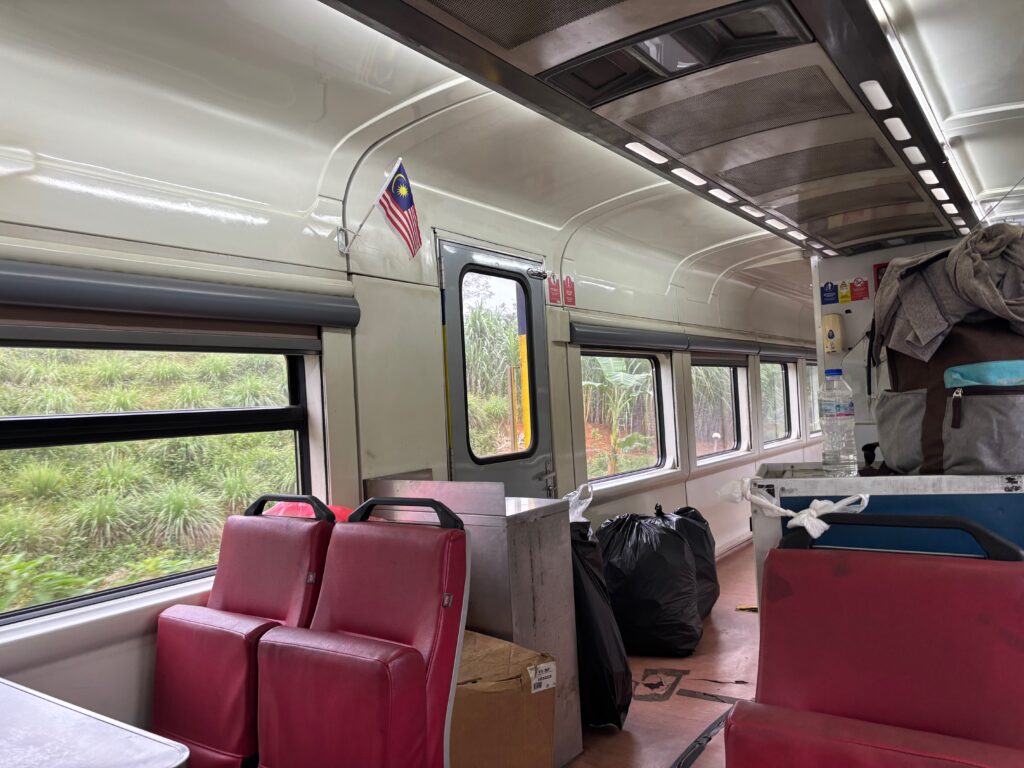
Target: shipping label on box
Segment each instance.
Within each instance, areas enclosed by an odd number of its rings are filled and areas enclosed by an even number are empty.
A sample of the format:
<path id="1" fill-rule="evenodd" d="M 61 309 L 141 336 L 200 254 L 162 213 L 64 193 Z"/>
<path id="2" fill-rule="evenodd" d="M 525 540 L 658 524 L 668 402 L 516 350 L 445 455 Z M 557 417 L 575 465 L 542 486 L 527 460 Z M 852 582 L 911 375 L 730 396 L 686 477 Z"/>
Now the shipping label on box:
<path id="1" fill-rule="evenodd" d="M 537 693 L 551 688 L 555 688 L 556 684 L 556 665 L 554 661 L 549 662 L 528 667 L 528 671 L 531 682 L 531 693 Z"/>

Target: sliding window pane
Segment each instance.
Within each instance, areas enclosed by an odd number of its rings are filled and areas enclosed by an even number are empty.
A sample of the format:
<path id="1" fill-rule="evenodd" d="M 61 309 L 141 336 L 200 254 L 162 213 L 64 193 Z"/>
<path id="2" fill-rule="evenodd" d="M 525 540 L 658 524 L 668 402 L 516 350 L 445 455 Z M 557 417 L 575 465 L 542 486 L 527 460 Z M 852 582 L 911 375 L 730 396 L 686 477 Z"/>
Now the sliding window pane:
<path id="1" fill-rule="evenodd" d="M 734 366 L 694 365 L 691 369 L 693 382 L 694 413 L 696 444 L 696 456 L 700 458 L 737 450 L 740 444 L 738 410 L 738 370 Z"/>
<path id="2" fill-rule="evenodd" d="M 226 516 L 241 513 L 249 502 L 263 493 L 294 493 L 297 488 L 296 442 L 293 431 L 191 437 L 0 451 L 0 613 L 215 565 L 221 532 Z"/>
<path id="3" fill-rule="evenodd" d="M 0 418 L 5 417 L 281 406 L 289 405 L 286 359 L 283 355 L 51 348 L 47 349 L 0 347 Z"/>
<path id="4" fill-rule="evenodd" d="M 618 356 L 598 354 L 584 354 L 582 358 L 586 453 L 588 480 L 595 480 L 656 467 L 661 464 L 660 417 L 656 394 L 654 360 L 648 357 Z"/>
<path id="5" fill-rule="evenodd" d="M 762 362 L 760 366 L 762 429 L 763 442 L 766 444 L 786 439 L 791 435 L 789 404 L 788 364 Z"/>

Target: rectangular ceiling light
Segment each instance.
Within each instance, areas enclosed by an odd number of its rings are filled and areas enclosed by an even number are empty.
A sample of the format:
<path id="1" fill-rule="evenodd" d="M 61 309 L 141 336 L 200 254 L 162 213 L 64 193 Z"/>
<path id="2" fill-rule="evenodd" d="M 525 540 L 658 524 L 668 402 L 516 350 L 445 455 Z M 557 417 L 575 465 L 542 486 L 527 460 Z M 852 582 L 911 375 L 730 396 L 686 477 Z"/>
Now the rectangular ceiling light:
<path id="1" fill-rule="evenodd" d="M 707 181 L 696 174 L 684 168 L 674 168 L 671 172 L 681 178 L 691 185 L 700 186 L 706 185 Z"/>
<path id="2" fill-rule="evenodd" d="M 940 201 L 945 201 L 949 200 L 949 196 L 945 189 L 941 187 L 935 187 L 930 189 L 930 191 L 935 198 Z"/>
<path id="3" fill-rule="evenodd" d="M 833 256 L 838 256 L 838 253 L 834 250 L 830 249 L 826 249 L 823 251 L 826 255 Z"/>
<path id="4" fill-rule="evenodd" d="M 957 226 L 965 226 L 965 220 L 959 217 L 954 217 L 952 220 L 953 224 Z"/>
<path id="5" fill-rule="evenodd" d="M 923 170 L 919 172 L 919 174 L 922 180 L 928 185 L 935 185 L 939 184 L 939 180 L 933 171 L 929 170 Z"/>
<path id="6" fill-rule="evenodd" d="M 970 229 L 966 227 L 960 227 L 959 229 L 958 227 L 958 232 L 962 235 L 966 235 L 970 233 Z"/>
<path id="7" fill-rule="evenodd" d="M 763 218 L 765 215 L 765 213 L 754 207 L 749 205 L 742 205 L 740 207 L 742 211 L 753 217 L 758 218 Z"/>
<path id="8" fill-rule="evenodd" d="M 859 85 L 861 89 L 874 109 L 880 111 L 884 111 L 892 108 L 892 104 L 884 90 L 879 82 L 874 79 L 869 81 L 861 82 Z"/>
<path id="9" fill-rule="evenodd" d="M 630 142 L 625 145 L 627 149 L 644 158 L 656 164 L 663 164 L 669 161 L 667 158 L 651 149 L 643 144 L 638 142 Z"/>
<path id="10" fill-rule="evenodd" d="M 778 230 L 783 230 L 788 228 L 788 225 L 777 219 L 768 218 L 765 223 L 774 228 Z"/>
<path id="11" fill-rule="evenodd" d="M 958 214 L 958 210 L 954 204 L 948 203 L 942 205 L 943 210 L 948 214 Z"/>
<path id="12" fill-rule="evenodd" d="M 795 230 L 791 230 L 787 232 L 789 236 L 797 240 L 802 241 L 806 240 L 808 236 L 801 232 Z"/>
<path id="13" fill-rule="evenodd" d="M 909 161 L 914 165 L 920 165 L 926 163 L 926 158 L 917 146 L 912 145 L 903 148 L 903 151 Z"/>
<path id="14" fill-rule="evenodd" d="M 895 140 L 900 141 L 910 140 L 911 135 L 902 120 L 894 117 L 884 120 L 884 124 Z"/>
<path id="15" fill-rule="evenodd" d="M 717 188 L 709 190 L 709 194 L 727 203 L 732 204 L 737 202 L 737 198 L 730 194 L 724 190 Z"/>
<path id="16" fill-rule="evenodd" d="M 820 243 L 815 241 L 811 241 L 808 243 L 812 248 L 816 249 L 820 249 L 824 248 L 823 244 Z"/>

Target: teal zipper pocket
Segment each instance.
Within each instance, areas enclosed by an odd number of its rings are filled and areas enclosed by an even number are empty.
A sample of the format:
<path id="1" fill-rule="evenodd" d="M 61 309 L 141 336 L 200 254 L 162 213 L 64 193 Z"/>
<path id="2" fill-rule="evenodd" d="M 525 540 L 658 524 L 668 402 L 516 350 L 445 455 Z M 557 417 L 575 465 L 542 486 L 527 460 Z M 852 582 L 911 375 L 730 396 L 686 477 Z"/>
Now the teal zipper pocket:
<path id="1" fill-rule="evenodd" d="M 1024 360 L 1007 360 L 1005 361 L 993 361 L 956 366 L 948 368 L 944 373 L 944 384 L 947 389 L 984 386 L 1005 387 L 1024 386 Z"/>

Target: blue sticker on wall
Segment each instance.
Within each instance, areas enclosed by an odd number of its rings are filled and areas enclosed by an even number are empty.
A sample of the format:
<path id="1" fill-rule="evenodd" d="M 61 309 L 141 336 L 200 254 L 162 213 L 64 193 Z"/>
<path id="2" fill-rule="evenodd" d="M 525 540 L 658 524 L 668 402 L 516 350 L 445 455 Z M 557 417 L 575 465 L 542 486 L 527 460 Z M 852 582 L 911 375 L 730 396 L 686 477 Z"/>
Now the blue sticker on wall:
<path id="1" fill-rule="evenodd" d="M 834 283 L 830 281 L 822 284 L 820 289 L 821 291 L 821 305 L 835 304 L 839 304 L 839 293 L 838 286 Z"/>

